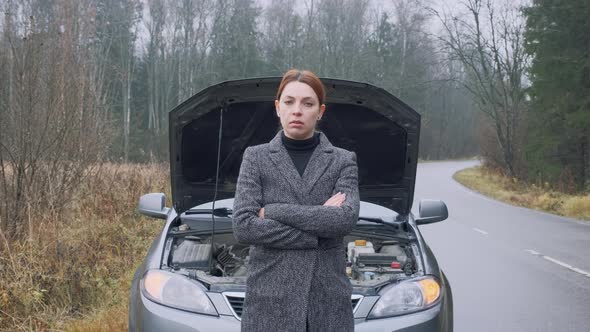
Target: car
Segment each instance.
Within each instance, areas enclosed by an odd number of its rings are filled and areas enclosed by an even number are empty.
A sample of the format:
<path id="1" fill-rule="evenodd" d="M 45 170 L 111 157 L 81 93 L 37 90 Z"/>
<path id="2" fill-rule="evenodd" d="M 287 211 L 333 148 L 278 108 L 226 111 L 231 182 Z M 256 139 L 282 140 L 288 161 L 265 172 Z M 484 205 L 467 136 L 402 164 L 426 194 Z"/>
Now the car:
<path id="1" fill-rule="evenodd" d="M 166 198 L 163 193 L 147 193 L 139 199 L 138 209 L 141 214 L 167 220 L 162 230 L 154 240 L 145 258 L 134 274 L 130 290 L 129 331 L 239 331 L 244 300 L 250 247 L 238 242 L 233 234 L 231 208 L 243 152 L 247 147 L 268 142 L 280 129 L 274 110 L 274 99 L 281 77 L 267 77 L 227 81 L 205 88 L 169 112 L 170 173 L 172 206 L 165 206 Z M 418 226 L 441 221 L 449 217 L 445 203 L 439 200 L 421 200 L 417 216 L 411 212 L 414 196 L 420 129 L 420 114 L 385 90 L 366 83 L 333 79 L 322 79 L 327 89 L 327 109 L 318 129 L 324 132 L 333 145 L 356 152 L 358 165 L 360 202 L 359 220 L 351 233 L 345 237 L 343 255 L 347 262 L 347 274 L 353 287 L 351 301 L 355 322 L 355 331 L 453 331 L 453 309 L 451 288 L 433 253 L 424 240 Z"/>

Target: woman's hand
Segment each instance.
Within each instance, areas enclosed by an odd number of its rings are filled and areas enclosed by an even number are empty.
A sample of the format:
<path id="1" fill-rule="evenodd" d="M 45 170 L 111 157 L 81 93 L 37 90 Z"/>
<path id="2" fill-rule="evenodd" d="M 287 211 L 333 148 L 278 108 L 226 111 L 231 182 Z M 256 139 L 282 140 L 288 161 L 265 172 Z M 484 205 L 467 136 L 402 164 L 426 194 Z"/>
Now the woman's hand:
<path id="1" fill-rule="evenodd" d="M 331 206 L 340 207 L 346 198 L 346 194 L 344 193 L 338 192 L 326 201 L 323 205 L 326 206 Z"/>
<path id="2" fill-rule="evenodd" d="M 258 215 L 259 215 L 260 218 L 264 219 L 264 207 L 262 207 L 259 211 Z"/>

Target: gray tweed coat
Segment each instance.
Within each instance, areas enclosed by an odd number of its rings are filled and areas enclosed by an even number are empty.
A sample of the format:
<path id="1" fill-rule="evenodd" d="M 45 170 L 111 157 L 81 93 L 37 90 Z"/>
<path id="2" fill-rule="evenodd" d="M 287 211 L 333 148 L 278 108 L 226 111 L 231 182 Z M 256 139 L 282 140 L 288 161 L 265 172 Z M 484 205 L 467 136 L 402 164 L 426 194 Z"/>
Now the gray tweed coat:
<path id="1" fill-rule="evenodd" d="M 355 330 L 351 302 L 352 287 L 345 271 L 346 267 L 343 237 L 351 231 L 358 219 L 359 208 L 358 173 L 355 153 L 333 146 L 321 132 L 320 142 L 313 152 L 302 177 L 297 171 L 286 149 L 281 143 L 280 131 L 269 143 L 248 147 L 244 153 L 239 175 L 233 209 L 233 221 L 234 235 L 239 242 L 251 245 L 246 295 L 242 317 L 242 331 L 253 332 L 290 331 L 303 332 L 309 325 L 309 331 L 333 331 L 344 332 Z M 322 204 L 338 191 L 346 193 L 346 198 L 341 207 L 327 207 Z M 260 207 L 265 207 L 265 219 L 258 218 Z"/>

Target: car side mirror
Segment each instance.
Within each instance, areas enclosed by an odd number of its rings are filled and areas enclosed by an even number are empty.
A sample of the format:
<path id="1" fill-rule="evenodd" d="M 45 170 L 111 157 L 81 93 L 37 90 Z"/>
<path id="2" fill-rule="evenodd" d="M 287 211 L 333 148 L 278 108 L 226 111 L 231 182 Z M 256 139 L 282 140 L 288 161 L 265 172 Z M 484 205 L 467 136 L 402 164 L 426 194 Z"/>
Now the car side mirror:
<path id="1" fill-rule="evenodd" d="M 165 193 L 149 193 L 141 196 L 139 201 L 138 208 L 139 213 L 148 216 L 161 219 L 166 219 L 170 210 L 170 209 L 165 207 Z"/>
<path id="2" fill-rule="evenodd" d="M 419 217 L 415 219 L 417 225 L 429 224 L 437 222 L 442 221 L 448 218 L 448 212 L 446 204 L 440 200 L 421 200 L 419 206 Z"/>

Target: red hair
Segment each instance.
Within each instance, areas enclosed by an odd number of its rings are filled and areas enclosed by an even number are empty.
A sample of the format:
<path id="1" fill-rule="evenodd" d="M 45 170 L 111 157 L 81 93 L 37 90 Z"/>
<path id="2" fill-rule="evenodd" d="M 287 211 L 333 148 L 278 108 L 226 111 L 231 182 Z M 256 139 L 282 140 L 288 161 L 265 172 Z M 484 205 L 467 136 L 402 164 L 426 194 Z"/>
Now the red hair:
<path id="1" fill-rule="evenodd" d="M 320 105 L 324 103 L 326 96 L 325 88 L 322 82 L 317 75 L 312 72 L 308 70 L 291 69 L 284 74 L 280 83 L 276 97 L 278 101 L 286 85 L 291 82 L 296 81 L 304 83 L 308 85 L 313 89 L 317 96 L 319 101 Z"/>

